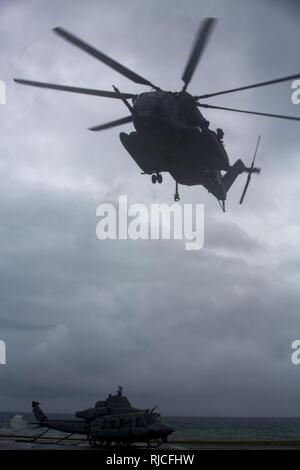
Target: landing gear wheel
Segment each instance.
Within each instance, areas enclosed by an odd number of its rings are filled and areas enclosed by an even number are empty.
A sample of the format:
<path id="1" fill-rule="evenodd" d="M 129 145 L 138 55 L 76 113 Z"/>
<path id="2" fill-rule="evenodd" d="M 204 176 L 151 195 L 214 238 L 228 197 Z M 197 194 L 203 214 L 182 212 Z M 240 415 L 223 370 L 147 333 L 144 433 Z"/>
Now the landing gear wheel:
<path id="1" fill-rule="evenodd" d="M 103 441 L 100 441 L 95 438 L 91 438 L 90 440 L 89 438 L 89 444 L 91 448 L 99 448 L 103 447 Z"/>
<path id="2" fill-rule="evenodd" d="M 161 184 L 163 180 L 162 175 L 160 174 L 157 175 L 157 180 L 159 184 Z"/>
<path id="3" fill-rule="evenodd" d="M 152 183 L 155 184 L 156 183 L 158 179 L 156 175 L 154 173 L 151 178 L 152 179 Z"/>
<path id="4" fill-rule="evenodd" d="M 159 439 L 151 439 L 153 440 L 148 440 L 147 442 L 147 446 L 150 448 L 156 448 L 160 447 L 160 446 L 162 443 L 163 442 Z"/>
<path id="5" fill-rule="evenodd" d="M 118 444 L 119 447 L 123 448 L 127 448 L 131 446 L 132 442 L 130 441 L 119 441 Z"/>

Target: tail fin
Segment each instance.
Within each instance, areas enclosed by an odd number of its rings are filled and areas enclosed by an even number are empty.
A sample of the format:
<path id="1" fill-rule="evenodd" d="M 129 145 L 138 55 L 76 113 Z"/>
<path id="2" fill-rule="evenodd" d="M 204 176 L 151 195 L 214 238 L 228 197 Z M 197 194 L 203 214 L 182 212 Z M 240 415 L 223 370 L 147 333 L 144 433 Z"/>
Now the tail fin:
<path id="1" fill-rule="evenodd" d="M 48 419 L 47 417 L 42 410 L 39 405 L 41 404 L 38 402 L 32 401 L 32 405 L 33 413 L 38 422 L 41 423 L 47 421 Z"/>
<path id="2" fill-rule="evenodd" d="M 226 191 L 227 192 L 230 188 L 238 176 L 245 171 L 246 168 L 243 162 L 239 159 L 234 163 L 223 177 L 222 180 L 224 186 Z"/>

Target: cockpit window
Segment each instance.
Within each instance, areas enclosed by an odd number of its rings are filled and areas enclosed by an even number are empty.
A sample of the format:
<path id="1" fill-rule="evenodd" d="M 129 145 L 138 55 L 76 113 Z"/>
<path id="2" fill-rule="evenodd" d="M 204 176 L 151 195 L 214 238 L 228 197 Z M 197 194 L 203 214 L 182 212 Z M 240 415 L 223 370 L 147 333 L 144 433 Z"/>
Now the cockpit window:
<path id="1" fill-rule="evenodd" d="M 145 420 L 147 425 L 149 425 L 153 423 L 154 422 L 154 418 L 153 413 L 146 413 L 145 416 Z"/>
<path id="2" fill-rule="evenodd" d="M 136 427 L 139 428 L 144 427 L 144 423 L 142 417 L 138 416 L 137 418 L 136 416 Z"/>
<path id="3" fill-rule="evenodd" d="M 162 423 L 162 419 L 160 414 L 158 413 L 147 413 L 143 416 L 145 416 L 145 420 L 147 425 L 154 424 L 152 423 L 157 422 Z"/>

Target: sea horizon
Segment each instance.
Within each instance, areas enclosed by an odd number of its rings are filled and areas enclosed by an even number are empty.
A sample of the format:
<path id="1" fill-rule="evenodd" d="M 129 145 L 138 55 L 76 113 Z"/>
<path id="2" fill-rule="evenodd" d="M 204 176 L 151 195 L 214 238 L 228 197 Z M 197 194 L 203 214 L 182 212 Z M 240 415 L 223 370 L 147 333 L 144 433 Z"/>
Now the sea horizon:
<path id="1" fill-rule="evenodd" d="M 193 441 L 300 441 L 300 417 L 224 417 L 178 416 L 164 416 L 164 421 L 174 429 L 174 433 L 170 437 L 170 441 L 174 440 Z M 33 435 L 39 433 L 34 423 L 35 420 L 31 412 L 22 412 L 6 411 L 0 413 L 0 435 L 11 435 L 16 434 Z M 72 413 L 48 413 L 49 418 L 55 418 L 78 419 Z M 60 433 L 56 431 L 50 431 L 50 434 L 60 435 Z"/>

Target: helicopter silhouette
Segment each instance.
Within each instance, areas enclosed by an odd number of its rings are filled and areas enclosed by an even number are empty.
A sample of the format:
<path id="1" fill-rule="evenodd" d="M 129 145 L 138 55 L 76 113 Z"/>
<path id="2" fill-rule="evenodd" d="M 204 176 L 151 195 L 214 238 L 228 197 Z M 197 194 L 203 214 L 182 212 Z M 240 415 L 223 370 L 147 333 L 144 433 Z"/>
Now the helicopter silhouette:
<path id="1" fill-rule="evenodd" d="M 108 447 L 112 445 L 119 447 L 127 447 L 135 443 L 146 443 L 148 447 L 156 448 L 167 441 L 168 436 L 174 432 L 172 428 L 164 422 L 160 414 L 155 411 L 156 406 L 151 410 L 143 410 L 132 407 L 127 397 L 122 394 L 123 390 L 120 385 L 115 395 L 109 395 L 106 400 L 97 402 L 94 407 L 81 411 L 77 411 L 75 415 L 77 419 L 52 419 L 47 416 L 40 407 L 40 402 L 32 401 L 32 410 L 39 427 L 46 430 L 32 439 L 28 442 L 36 442 L 42 438 L 50 429 L 66 433 L 66 436 L 58 439 L 57 444 L 69 439 L 74 435 L 82 435 L 86 436 L 91 447 Z"/>
<path id="2" fill-rule="evenodd" d="M 121 142 L 140 168 L 143 174 L 150 175 L 153 183 L 162 183 L 162 173 L 167 172 L 175 179 L 175 201 L 179 200 L 178 184 L 190 186 L 201 185 L 214 195 L 224 211 L 227 193 L 238 176 L 244 172 L 248 175 L 240 203 L 244 200 L 252 174 L 261 172 L 254 164 L 257 153 L 260 137 L 258 139 L 252 163 L 248 168 L 240 158 L 231 166 L 223 142 L 224 133 L 222 129 L 213 130 L 209 128 L 210 124 L 201 113 L 199 108 L 215 109 L 290 120 L 300 121 L 297 117 L 216 106 L 201 101 L 213 97 L 288 81 L 300 77 L 300 73 L 280 78 L 222 91 L 194 96 L 188 93 L 187 89 L 217 21 L 215 18 L 205 18 L 199 28 L 182 77 L 184 84 L 180 92 L 165 91 L 135 72 L 122 65 L 61 27 L 56 27 L 53 31 L 64 39 L 92 56 L 137 84 L 151 87 L 151 91 L 138 94 L 125 93 L 113 86 L 113 91 L 109 91 L 54 84 L 22 79 L 13 79 L 18 83 L 31 86 L 117 99 L 121 100 L 129 111 L 129 115 L 123 118 L 88 128 L 92 131 L 100 131 L 132 122 L 136 130 L 129 133 L 120 133 Z"/>

